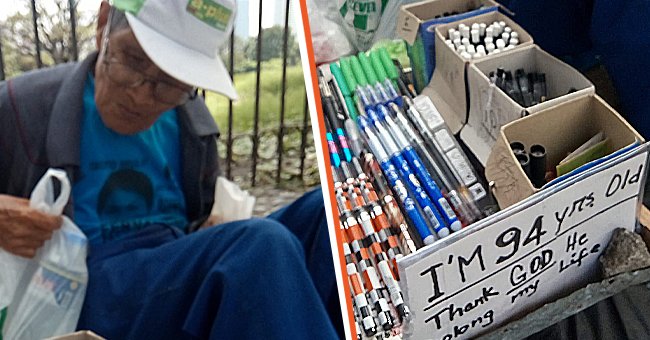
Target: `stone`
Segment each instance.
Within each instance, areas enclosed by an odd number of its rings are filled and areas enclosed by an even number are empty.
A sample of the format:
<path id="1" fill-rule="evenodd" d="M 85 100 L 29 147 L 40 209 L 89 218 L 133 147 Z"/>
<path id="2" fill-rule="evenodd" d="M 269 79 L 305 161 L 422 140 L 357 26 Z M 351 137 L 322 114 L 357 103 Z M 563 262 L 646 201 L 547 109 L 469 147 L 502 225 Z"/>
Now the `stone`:
<path id="1" fill-rule="evenodd" d="M 643 268 L 650 267 L 650 254 L 646 245 L 640 235 L 621 228 L 616 229 L 608 246 L 604 253 L 600 258 L 601 268 L 604 278 L 608 278 L 626 272 L 635 271 Z"/>

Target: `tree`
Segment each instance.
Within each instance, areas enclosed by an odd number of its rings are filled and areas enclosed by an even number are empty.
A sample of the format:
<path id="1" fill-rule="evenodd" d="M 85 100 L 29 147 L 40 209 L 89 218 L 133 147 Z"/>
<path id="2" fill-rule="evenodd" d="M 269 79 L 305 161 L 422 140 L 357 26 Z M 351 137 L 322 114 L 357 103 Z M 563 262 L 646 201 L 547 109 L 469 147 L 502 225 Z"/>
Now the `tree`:
<path id="1" fill-rule="evenodd" d="M 251 60 L 247 58 L 246 50 L 247 44 L 241 37 L 234 35 L 234 72 L 241 72 L 249 70 L 252 64 Z M 230 53 L 230 42 L 228 41 L 221 47 L 219 53 L 227 68 L 229 67 Z M 254 64 L 252 67 L 254 68 Z"/>
<path id="2" fill-rule="evenodd" d="M 41 58 L 45 66 L 73 61 L 73 44 L 71 30 L 69 0 L 53 0 L 53 6 L 48 9 L 37 2 L 38 24 L 41 52 Z M 23 10 L 9 17 L 5 21 L 0 23 L 0 32 L 7 76 L 10 77 L 37 67 L 36 58 L 36 43 L 32 19 L 31 10 L 28 6 L 29 2 L 27 0 Z M 95 17 L 90 15 L 81 15 L 76 9 L 77 0 L 74 4 L 77 21 L 77 48 L 81 57 L 94 49 L 94 27 Z"/>
<path id="3" fill-rule="evenodd" d="M 262 30 L 262 46 L 261 61 L 266 61 L 275 58 L 283 58 L 284 28 L 283 26 L 276 25 Z M 295 35 L 289 27 L 287 41 L 287 62 L 289 65 L 293 65 L 297 63 L 300 57 L 299 54 L 299 48 L 295 38 Z M 249 39 L 245 49 L 246 54 L 249 59 L 256 60 L 257 58 L 257 37 L 253 37 Z"/>

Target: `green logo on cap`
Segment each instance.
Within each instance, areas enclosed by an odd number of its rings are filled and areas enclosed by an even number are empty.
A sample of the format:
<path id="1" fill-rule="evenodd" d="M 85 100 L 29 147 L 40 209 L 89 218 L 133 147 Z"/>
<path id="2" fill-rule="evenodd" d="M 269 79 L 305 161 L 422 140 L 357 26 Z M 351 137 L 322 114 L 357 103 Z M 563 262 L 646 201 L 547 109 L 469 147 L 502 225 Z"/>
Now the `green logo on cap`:
<path id="1" fill-rule="evenodd" d="M 123 11 L 131 13 L 137 16 L 137 15 L 144 4 L 145 0 L 114 0 L 113 2 L 113 6 L 118 9 Z"/>
<path id="2" fill-rule="evenodd" d="M 189 0 L 187 7 L 187 11 L 200 20 L 213 27 L 224 32 L 232 14 L 232 10 L 220 4 L 218 4 L 210 0 Z"/>

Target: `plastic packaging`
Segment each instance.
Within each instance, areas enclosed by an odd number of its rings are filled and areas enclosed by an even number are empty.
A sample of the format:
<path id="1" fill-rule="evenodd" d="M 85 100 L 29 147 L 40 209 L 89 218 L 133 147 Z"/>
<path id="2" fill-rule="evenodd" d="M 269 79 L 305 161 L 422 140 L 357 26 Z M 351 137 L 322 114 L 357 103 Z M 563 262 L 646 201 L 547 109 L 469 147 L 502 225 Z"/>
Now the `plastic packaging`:
<path id="1" fill-rule="evenodd" d="M 308 0 L 307 4 L 316 64 L 334 61 L 344 56 L 354 54 L 358 51 L 366 51 L 380 40 L 391 40 L 397 38 L 395 29 L 400 6 L 417 1 L 418 0 L 339 0 L 335 1 L 327 0 Z"/>
<path id="2" fill-rule="evenodd" d="M 217 180 L 215 195 L 215 202 L 219 202 L 218 204 L 214 204 L 211 214 L 216 218 L 217 223 L 224 223 L 232 221 L 247 219 L 252 216 L 256 198 L 248 193 L 248 191 L 242 189 L 235 183 L 228 180 L 224 177 L 219 176 Z"/>
<path id="3" fill-rule="evenodd" d="M 336 60 L 345 55 L 351 54 L 356 50 L 348 39 L 343 29 L 340 17 L 336 15 L 336 2 L 332 1 L 316 0 L 308 0 L 307 3 L 315 61 L 318 65 L 319 64 Z"/>
<path id="4" fill-rule="evenodd" d="M 0 264 L 2 271 L 0 278 L 0 310 L 6 309 L 6 321 L 3 327 L 0 338 L 15 340 L 24 339 L 40 339 L 69 333 L 75 330 L 84 300 L 88 277 L 86 264 L 87 246 L 87 238 L 69 218 L 63 215 L 63 223 L 61 228 L 53 233 L 52 238 L 44 244 L 32 260 L 27 260 L 0 249 Z M 30 207 L 52 215 L 61 215 L 70 195 L 70 183 L 64 171 L 50 168 L 33 190 L 30 200 Z M 60 182 L 60 194 L 55 200 L 54 178 Z"/>

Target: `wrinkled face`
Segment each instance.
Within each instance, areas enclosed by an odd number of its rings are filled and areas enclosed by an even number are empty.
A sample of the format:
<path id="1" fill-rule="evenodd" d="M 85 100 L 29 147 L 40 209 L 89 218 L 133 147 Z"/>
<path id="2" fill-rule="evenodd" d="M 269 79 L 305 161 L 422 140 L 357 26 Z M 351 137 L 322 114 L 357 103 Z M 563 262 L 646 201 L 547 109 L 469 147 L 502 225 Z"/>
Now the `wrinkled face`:
<path id="1" fill-rule="evenodd" d="M 106 23 L 110 6 L 106 3 L 102 3 L 96 35 L 97 44 L 100 51 L 99 58 L 95 66 L 95 101 L 103 123 L 112 130 L 121 134 L 134 134 L 147 129 L 152 126 L 161 114 L 175 106 L 168 102 L 174 102 L 175 98 L 167 98 L 163 102 L 157 94 L 156 88 L 160 82 L 177 87 L 191 93 L 192 88 L 172 78 L 159 69 L 147 56 L 138 42 L 131 28 L 123 28 L 109 33 L 108 40 L 104 42 L 104 29 L 108 29 Z M 146 80 L 139 83 L 125 85 L 114 80 L 123 78 L 125 74 L 136 74 Z M 130 69 L 134 72 L 123 72 Z"/>

